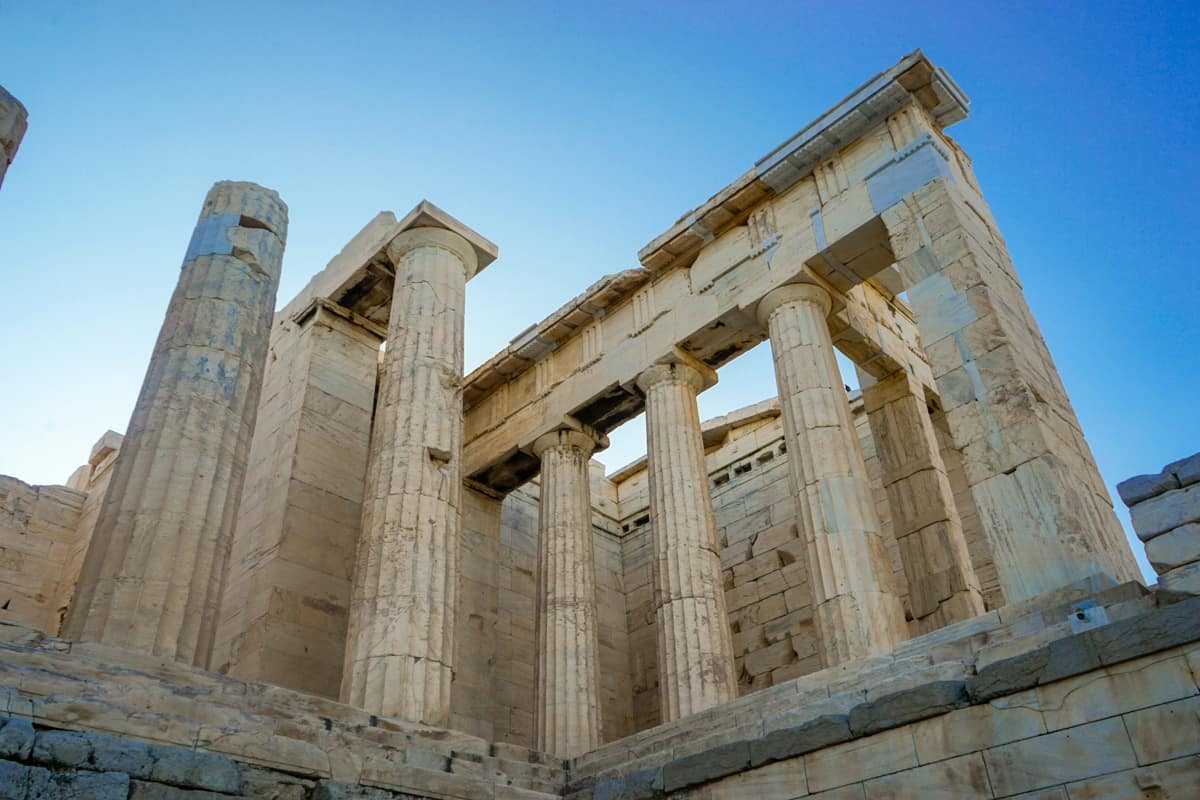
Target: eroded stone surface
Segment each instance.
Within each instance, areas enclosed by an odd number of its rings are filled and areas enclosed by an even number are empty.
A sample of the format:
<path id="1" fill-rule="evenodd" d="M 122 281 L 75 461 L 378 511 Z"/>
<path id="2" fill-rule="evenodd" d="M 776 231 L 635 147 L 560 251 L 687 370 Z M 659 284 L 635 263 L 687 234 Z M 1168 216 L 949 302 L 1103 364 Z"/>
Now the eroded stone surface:
<path id="1" fill-rule="evenodd" d="M 214 640 L 233 527 L 241 500 L 246 460 L 254 427 L 271 320 L 287 231 L 287 208 L 276 193 L 250 183 L 220 182 L 208 193 L 181 271 L 90 542 L 64 630 L 69 637 L 133 647 L 206 667 Z"/>

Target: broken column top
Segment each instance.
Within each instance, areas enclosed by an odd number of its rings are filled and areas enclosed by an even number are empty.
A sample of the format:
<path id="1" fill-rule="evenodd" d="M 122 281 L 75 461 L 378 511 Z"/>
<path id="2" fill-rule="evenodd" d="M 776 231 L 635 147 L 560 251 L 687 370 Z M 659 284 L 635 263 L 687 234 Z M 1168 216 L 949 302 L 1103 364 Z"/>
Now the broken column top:
<path id="1" fill-rule="evenodd" d="M 393 237 L 413 228 L 429 227 L 447 230 L 460 236 L 469 243 L 476 255 L 477 263 L 476 274 L 498 258 L 498 246 L 429 201 L 424 199 L 398 222 L 393 230 Z"/>
<path id="2" fill-rule="evenodd" d="M 24 135 L 27 125 L 27 111 L 23 104 L 0 85 L 0 147 L 15 152 L 15 147 L 21 140 Z M 12 152 L 8 154 L 11 162 Z"/>
<path id="3" fill-rule="evenodd" d="M 206 197 L 199 217 L 200 221 L 219 215 L 238 215 L 241 219 L 236 223 L 241 227 L 265 229 L 273 233 L 282 241 L 286 240 L 288 221 L 288 208 L 277 192 L 252 182 L 232 181 L 219 181 L 213 185 Z"/>

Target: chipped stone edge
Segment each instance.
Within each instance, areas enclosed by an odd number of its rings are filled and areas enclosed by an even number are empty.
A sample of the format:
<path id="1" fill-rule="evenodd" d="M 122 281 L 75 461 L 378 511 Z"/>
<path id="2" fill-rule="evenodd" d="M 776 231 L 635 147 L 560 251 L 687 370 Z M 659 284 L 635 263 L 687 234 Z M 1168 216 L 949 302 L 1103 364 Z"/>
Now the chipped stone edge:
<path id="1" fill-rule="evenodd" d="M 1008 695 L 1200 640 L 1200 598 L 1194 598 L 1060 639 L 1029 652 L 990 664 L 966 680 L 936 680 L 853 706 L 846 720 L 846 742 Z M 813 719 L 785 731 L 719 745 L 675 759 L 660 766 L 588 784 L 568 774 L 568 800 L 654 800 L 673 792 L 729 777 L 764 764 L 800 756 L 841 742 L 794 737 L 794 746 L 775 749 L 770 758 L 751 764 L 753 748 L 773 736 L 782 743 L 781 733 L 799 730 L 819 722 L 838 719 L 838 715 L 814 715 Z M 915 697 L 924 697 L 926 702 L 914 704 Z"/>

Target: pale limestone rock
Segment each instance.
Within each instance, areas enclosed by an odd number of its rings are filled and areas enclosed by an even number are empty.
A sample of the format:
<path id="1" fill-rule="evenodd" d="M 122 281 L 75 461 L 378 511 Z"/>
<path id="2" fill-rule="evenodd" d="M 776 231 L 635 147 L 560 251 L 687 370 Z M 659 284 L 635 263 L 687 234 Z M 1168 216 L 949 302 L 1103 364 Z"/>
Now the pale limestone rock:
<path id="1" fill-rule="evenodd" d="M 1200 560 L 1200 523 L 1189 523 L 1173 529 L 1146 542 L 1146 555 L 1151 564 L 1160 575 L 1172 569 Z"/>
<path id="2" fill-rule="evenodd" d="M 537 749 L 566 758 L 582 755 L 601 744 L 601 717 L 599 691 L 596 588 L 588 459 L 599 438 L 594 431 L 565 429 L 541 436 L 531 446 L 541 463 L 541 491 L 539 507 L 538 622 Z"/>
<path id="3" fill-rule="evenodd" d="M 658 630 L 658 660 L 662 720 L 667 721 L 683 718 L 736 697 L 732 642 L 726 614 L 715 525 L 704 465 L 704 451 L 695 396 L 705 383 L 704 373 L 689 363 L 669 363 L 649 368 L 638 379 L 638 386 L 646 395 L 647 439 L 653 546 L 654 605 Z"/>
<path id="4" fill-rule="evenodd" d="M 449 722 L 461 502 L 463 319 L 466 281 L 495 257 L 495 246 L 432 205 L 423 203 L 406 217 L 408 226 L 389 243 L 386 253 L 395 266 L 395 283 L 364 498 L 362 532 L 358 544 L 341 699 L 375 713 L 442 725 Z"/>
<path id="5" fill-rule="evenodd" d="M 828 667 L 856 657 L 887 652 L 904 638 L 904 618 L 870 493 L 869 482 L 850 416 L 826 322 L 832 304 L 828 292 L 812 284 L 797 284 L 779 288 L 766 296 L 757 310 L 761 323 L 769 329 L 792 467 L 793 486 L 802 532 L 806 538 L 809 576 L 823 661 Z"/>
<path id="6" fill-rule="evenodd" d="M 1194 754 L 1200 741 L 1200 696 L 1193 696 L 1161 704 L 1124 714 L 1123 719 L 1138 759 L 1138 764 L 1151 764 Z"/>
<path id="7" fill-rule="evenodd" d="M 1137 763 L 1130 740 L 1119 716 L 1000 746 L 984 751 L 984 758 L 993 789 L 998 796 L 1008 796 L 1078 779 L 1134 767 Z"/>
<path id="8" fill-rule="evenodd" d="M 1167 598 L 1174 600 L 1200 595 L 1200 562 L 1193 562 L 1186 565 L 1170 570 L 1159 575 L 1158 584 L 1160 592 Z"/>
<path id="9" fill-rule="evenodd" d="M 1200 484 L 1195 484 L 1184 488 L 1172 490 L 1140 502 L 1131 508 L 1131 520 L 1137 536 L 1144 542 L 1149 542 L 1154 538 L 1178 527 L 1200 521 Z"/>
<path id="10" fill-rule="evenodd" d="M 0 185 L 2 183 L 8 167 L 13 161 L 27 128 L 27 112 L 24 106 L 0 85 Z"/>
<path id="11" fill-rule="evenodd" d="M 862 380 L 863 403 L 874 439 L 890 507 L 893 534 L 897 540 L 909 591 L 909 605 L 920 632 L 926 632 L 985 613 L 983 597 L 971 562 L 962 525 L 920 384 L 906 369 L 880 381 Z"/>
<path id="12" fill-rule="evenodd" d="M 287 208 L 276 193 L 250 183 L 220 182 L 208 193 L 121 449 L 105 502 L 98 518 L 64 630 L 69 638 L 102 641 L 206 667 L 213 643 L 231 539 L 241 497 L 246 460 L 254 427 L 272 314 L 287 230 Z"/>
<path id="13" fill-rule="evenodd" d="M 945 353 L 935 374 L 952 439 L 962 452 L 964 468 L 1007 602 L 1016 602 L 1101 571 L 1122 581 L 1135 579 L 1138 571 L 1060 378 L 1021 291 L 1008 251 L 976 186 L 966 174 L 963 181 L 942 176 L 932 179 L 881 213 L 913 307 L 925 350 Z M 939 135 L 926 124 L 930 136 Z"/>

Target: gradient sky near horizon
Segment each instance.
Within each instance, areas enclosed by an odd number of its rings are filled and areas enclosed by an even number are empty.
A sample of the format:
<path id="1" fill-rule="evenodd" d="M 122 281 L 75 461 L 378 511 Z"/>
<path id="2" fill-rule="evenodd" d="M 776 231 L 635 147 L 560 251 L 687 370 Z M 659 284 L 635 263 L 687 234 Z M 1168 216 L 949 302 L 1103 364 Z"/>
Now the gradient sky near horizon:
<path id="1" fill-rule="evenodd" d="M 29 131 L 0 191 L 0 471 L 33 483 L 63 483 L 105 429 L 124 430 L 205 191 L 218 179 L 252 180 L 278 190 L 290 207 L 290 228 L 278 301 L 285 303 L 380 209 L 404 213 L 425 196 L 499 244 L 501 258 L 469 284 L 465 352 L 468 371 L 604 274 L 635 266 L 638 249 L 857 86 L 918 46 L 948 70 L 973 101 L 971 117 L 950 129 L 970 155 L 1108 486 L 1200 450 L 1200 272 L 1197 268 L 1200 170 L 1200 15 L 1191 3 L 674 3 L 100 3 L 0 0 L 0 82 L 29 108 Z M 721 384 L 700 397 L 702 417 L 719 415 L 776 393 L 768 349 L 761 346 L 721 370 Z M 640 419 L 613 433 L 613 447 L 598 457 L 613 470 L 645 452 Z"/>

